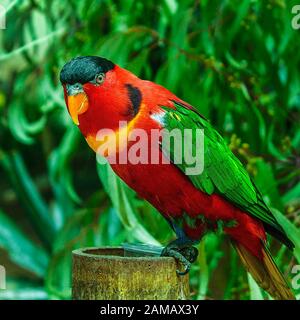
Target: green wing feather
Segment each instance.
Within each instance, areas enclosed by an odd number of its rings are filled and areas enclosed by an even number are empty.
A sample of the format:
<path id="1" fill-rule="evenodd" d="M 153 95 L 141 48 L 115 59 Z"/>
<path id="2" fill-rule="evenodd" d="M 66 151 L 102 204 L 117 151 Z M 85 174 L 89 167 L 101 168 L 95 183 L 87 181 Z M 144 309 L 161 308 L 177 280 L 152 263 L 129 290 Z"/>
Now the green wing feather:
<path id="1" fill-rule="evenodd" d="M 204 169 L 202 173 L 198 175 L 190 175 L 188 176 L 195 187 L 208 194 L 216 193 L 220 194 L 232 203 L 244 211 L 250 214 L 254 217 L 262 221 L 267 231 L 291 248 L 295 247 L 289 239 L 269 209 L 264 202 L 259 192 L 241 163 L 231 151 L 224 140 L 208 121 L 194 110 L 178 102 L 174 101 L 174 109 L 162 107 L 165 111 L 163 118 L 163 124 L 165 129 L 169 130 L 178 129 L 182 130 L 188 128 L 193 130 L 198 129 L 204 129 Z M 185 161 L 184 157 L 182 157 L 182 162 L 176 165 L 184 172 L 186 172 L 186 168 L 191 167 Z M 162 148 L 164 152 L 170 155 L 171 161 L 174 160 L 174 151 L 170 145 L 170 150 L 166 150 L 162 143 Z M 194 140 L 192 139 L 189 149 L 195 154 L 196 145 Z"/>

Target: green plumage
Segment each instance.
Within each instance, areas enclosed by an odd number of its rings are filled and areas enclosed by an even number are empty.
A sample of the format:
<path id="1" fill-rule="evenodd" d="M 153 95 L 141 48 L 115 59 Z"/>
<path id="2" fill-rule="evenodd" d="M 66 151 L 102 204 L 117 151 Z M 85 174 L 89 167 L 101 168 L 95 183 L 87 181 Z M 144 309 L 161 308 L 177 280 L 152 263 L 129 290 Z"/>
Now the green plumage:
<path id="1" fill-rule="evenodd" d="M 186 107 L 180 103 L 174 101 L 174 105 L 175 109 L 164 107 L 165 113 L 163 119 L 164 128 L 170 131 L 176 129 L 180 129 L 182 133 L 184 129 L 192 129 L 193 133 L 196 129 L 204 129 L 204 169 L 202 174 L 188 176 L 195 187 L 208 194 L 217 193 L 221 195 L 233 204 L 254 217 L 262 221 L 267 231 L 284 243 L 290 248 L 293 248 L 293 243 L 289 240 L 281 226 L 278 223 L 270 210 L 264 202 L 260 193 L 252 181 L 249 175 L 241 163 L 231 151 L 224 140 L 208 121 L 194 110 Z M 196 152 L 195 134 L 193 134 L 189 145 L 183 145 L 183 148 L 188 148 L 195 156 Z M 164 153 L 169 154 L 173 163 L 175 155 L 172 144 L 168 150 L 162 143 L 162 149 Z M 190 165 L 186 163 L 183 156 L 181 163 L 176 165 L 184 172 Z"/>

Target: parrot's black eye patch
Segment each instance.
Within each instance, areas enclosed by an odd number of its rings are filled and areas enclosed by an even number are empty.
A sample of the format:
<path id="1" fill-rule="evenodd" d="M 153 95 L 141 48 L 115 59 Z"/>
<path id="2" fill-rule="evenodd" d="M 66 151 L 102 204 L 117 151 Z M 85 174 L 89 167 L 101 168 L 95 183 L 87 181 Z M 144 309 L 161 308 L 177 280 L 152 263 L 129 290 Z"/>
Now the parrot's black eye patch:
<path id="1" fill-rule="evenodd" d="M 62 84 L 72 84 L 79 83 L 84 84 L 90 81 L 94 80 L 96 75 L 101 73 L 105 73 L 110 70 L 114 68 L 115 65 L 110 61 L 104 58 L 93 56 L 84 56 L 78 57 L 73 59 L 64 65 L 60 73 L 60 80 Z"/>
<path id="2" fill-rule="evenodd" d="M 138 113 L 142 100 L 142 94 L 140 90 L 136 87 L 135 87 L 130 84 L 126 84 L 125 86 L 127 87 L 128 92 L 130 101 L 131 101 L 132 106 L 134 115 L 135 115 Z"/>

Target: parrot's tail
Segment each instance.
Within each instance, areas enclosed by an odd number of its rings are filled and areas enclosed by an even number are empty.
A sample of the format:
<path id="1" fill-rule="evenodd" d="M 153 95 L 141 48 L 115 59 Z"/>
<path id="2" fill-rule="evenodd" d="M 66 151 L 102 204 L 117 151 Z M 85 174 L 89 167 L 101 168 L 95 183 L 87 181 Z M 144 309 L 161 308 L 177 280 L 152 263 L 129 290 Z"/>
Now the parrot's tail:
<path id="1" fill-rule="evenodd" d="M 242 245 L 234 241 L 233 240 L 233 244 L 236 249 L 238 254 L 247 270 L 252 276 L 256 282 L 274 298 L 278 300 L 294 300 L 295 297 L 290 288 L 287 282 L 275 263 L 267 247 L 262 242 L 262 260 L 256 257 Z"/>

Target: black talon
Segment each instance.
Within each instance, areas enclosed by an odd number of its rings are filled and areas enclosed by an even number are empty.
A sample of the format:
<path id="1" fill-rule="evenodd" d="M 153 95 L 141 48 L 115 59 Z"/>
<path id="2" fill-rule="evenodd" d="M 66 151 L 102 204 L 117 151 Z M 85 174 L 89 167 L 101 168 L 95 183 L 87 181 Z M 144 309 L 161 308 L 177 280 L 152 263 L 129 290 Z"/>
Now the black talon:
<path id="1" fill-rule="evenodd" d="M 191 265 L 189 264 L 190 265 L 185 265 L 185 270 L 183 271 L 181 271 L 177 269 L 176 271 L 178 275 L 183 276 L 189 273 Z"/>

